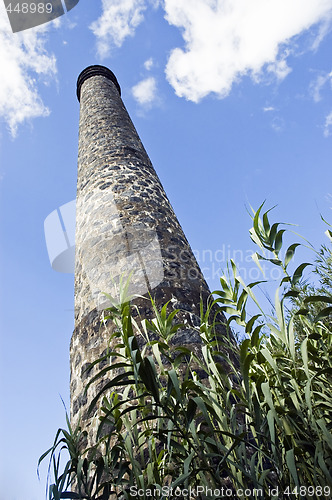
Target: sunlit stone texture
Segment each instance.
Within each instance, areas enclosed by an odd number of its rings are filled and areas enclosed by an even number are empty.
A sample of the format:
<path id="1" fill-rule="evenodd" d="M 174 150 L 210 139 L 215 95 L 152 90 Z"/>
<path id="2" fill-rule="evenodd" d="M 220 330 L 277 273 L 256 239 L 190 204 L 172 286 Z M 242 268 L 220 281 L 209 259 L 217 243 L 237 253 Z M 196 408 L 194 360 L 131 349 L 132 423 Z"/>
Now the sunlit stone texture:
<path id="1" fill-rule="evenodd" d="M 200 339 L 193 327 L 199 325 L 199 307 L 201 296 L 205 303 L 210 292 L 193 253 L 163 188 L 122 101 L 120 87 L 113 73 L 103 66 L 92 66 L 85 69 L 78 78 L 77 95 L 80 102 L 80 111 L 76 222 L 75 289 L 75 328 L 71 343 L 71 418 L 74 425 L 79 416 L 92 441 L 96 426 L 92 417 L 87 414 L 88 405 L 95 393 L 108 379 L 90 388 L 87 396 L 83 394 L 84 384 L 95 371 L 87 371 L 89 364 L 106 351 L 110 333 L 100 326 L 101 311 L 108 303 L 102 291 L 115 296 L 120 278 L 130 278 L 130 293 L 147 296 L 151 294 L 159 308 L 170 300 L 169 310 L 177 308 L 182 310 L 177 319 L 186 325 L 175 335 L 174 342 L 183 343 L 194 350 L 199 350 Z M 134 299 L 142 319 L 151 317 L 151 303 L 145 298 Z"/>

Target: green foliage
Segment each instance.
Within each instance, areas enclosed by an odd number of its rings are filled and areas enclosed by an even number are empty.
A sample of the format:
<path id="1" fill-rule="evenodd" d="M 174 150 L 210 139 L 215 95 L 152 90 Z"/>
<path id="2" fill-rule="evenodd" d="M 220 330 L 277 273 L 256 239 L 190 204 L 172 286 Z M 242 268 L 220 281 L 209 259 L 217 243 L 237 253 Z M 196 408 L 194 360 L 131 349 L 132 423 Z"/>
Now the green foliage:
<path id="1" fill-rule="evenodd" d="M 49 454 L 54 480 L 49 489 L 49 500 L 64 498 L 86 498 L 92 500 L 135 498 L 132 488 L 140 488 L 147 493 L 139 498 L 153 497 L 168 500 L 176 498 L 175 489 L 204 487 L 214 491 L 229 487 L 235 498 L 238 488 L 249 489 L 253 493 L 245 498 L 282 498 L 282 491 L 293 491 L 291 498 L 330 498 L 332 489 L 332 386 L 331 285 L 331 251 L 326 247 L 322 249 L 315 268 L 323 282 L 320 289 L 305 287 L 302 281 L 304 271 L 311 263 L 302 263 L 292 272 L 288 271 L 299 243 L 294 243 L 283 252 L 283 238 L 285 231 L 280 223 L 269 224 L 269 210 L 261 216 L 262 206 L 254 214 L 250 236 L 260 249 L 253 257 L 257 264 L 263 259 L 282 269 L 284 275 L 275 293 L 275 314 L 268 315 L 255 295 L 255 288 L 260 282 L 245 284 L 232 260 L 229 266 L 229 276 L 220 278 L 221 290 L 215 292 L 205 313 L 201 304 L 200 354 L 196 355 L 187 348 L 172 342 L 173 335 L 184 326 L 176 323 L 177 310 L 167 314 L 168 303 L 159 311 L 151 297 L 155 318 L 151 321 L 134 321 L 129 301 L 116 303 L 106 311 L 105 321 L 114 321 L 117 327 L 111 339 L 112 350 L 106 356 L 111 362 L 89 381 L 85 390 L 108 374 L 113 374 L 112 380 L 101 389 L 90 405 L 91 410 L 100 409 L 100 423 L 95 446 L 85 451 L 80 449 L 81 429 L 59 430 L 52 448 L 42 456 L 40 461 Z M 244 329 L 245 337 L 236 348 L 226 335 L 222 340 L 216 333 L 212 312 L 216 306 L 227 315 L 227 329 L 235 323 Z M 59 456 L 65 450 L 69 451 L 69 458 L 63 472 L 59 475 Z M 221 494 L 201 493 L 196 498 L 223 498 Z M 248 314 L 249 304 L 257 309 L 255 314 Z M 272 496 L 271 489 L 279 488 L 279 494 Z M 141 335 L 145 342 L 137 341 Z"/>

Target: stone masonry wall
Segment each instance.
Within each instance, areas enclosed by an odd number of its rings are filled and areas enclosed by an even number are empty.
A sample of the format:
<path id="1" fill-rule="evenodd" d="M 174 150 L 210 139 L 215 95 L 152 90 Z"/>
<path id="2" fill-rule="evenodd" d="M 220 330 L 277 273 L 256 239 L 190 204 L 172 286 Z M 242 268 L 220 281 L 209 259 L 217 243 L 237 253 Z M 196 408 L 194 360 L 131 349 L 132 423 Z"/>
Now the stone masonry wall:
<path id="1" fill-rule="evenodd" d="M 178 333 L 179 341 L 195 345 L 199 340 L 192 326 L 198 323 L 200 297 L 207 298 L 209 290 L 188 242 L 121 99 L 118 85 L 112 73 L 104 67 L 93 67 L 93 76 L 84 77 L 85 73 L 81 73 L 79 86 L 80 112 L 76 227 L 75 312 L 75 327 L 71 344 L 71 420 L 75 424 L 80 414 L 87 427 L 92 426 L 87 413 L 88 400 L 82 393 L 87 377 L 93 374 L 86 372 L 86 367 L 105 351 L 110 333 L 100 328 L 100 311 L 109 304 L 102 291 L 116 296 L 119 279 L 130 277 L 130 292 L 145 295 L 150 292 L 160 307 L 170 299 L 173 307 L 183 309 L 181 321 L 186 322 L 189 327 Z M 152 311 L 147 300 L 135 299 L 142 317 L 149 317 Z M 90 400 L 96 390 L 96 386 L 88 396 Z"/>

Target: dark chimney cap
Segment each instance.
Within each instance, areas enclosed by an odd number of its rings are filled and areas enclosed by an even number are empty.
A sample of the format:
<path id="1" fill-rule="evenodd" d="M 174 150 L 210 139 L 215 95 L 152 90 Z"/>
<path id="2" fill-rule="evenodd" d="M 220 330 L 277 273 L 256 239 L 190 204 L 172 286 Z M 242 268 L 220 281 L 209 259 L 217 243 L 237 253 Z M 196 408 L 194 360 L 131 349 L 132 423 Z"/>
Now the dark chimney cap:
<path id="1" fill-rule="evenodd" d="M 95 76 L 100 75 L 105 77 L 112 81 L 115 85 L 118 90 L 121 96 L 121 89 L 117 80 L 113 72 L 104 66 L 98 65 L 94 65 L 88 67 L 81 72 L 78 78 L 77 83 L 77 97 L 80 102 L 80 93 L 82 84 L 89 78 Z"/>

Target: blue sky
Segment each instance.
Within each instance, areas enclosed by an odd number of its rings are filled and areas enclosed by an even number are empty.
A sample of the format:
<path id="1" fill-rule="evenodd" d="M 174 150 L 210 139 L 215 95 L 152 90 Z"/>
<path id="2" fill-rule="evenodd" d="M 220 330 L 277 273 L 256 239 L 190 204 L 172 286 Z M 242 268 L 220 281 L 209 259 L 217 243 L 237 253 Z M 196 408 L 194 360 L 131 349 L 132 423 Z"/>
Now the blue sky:
<path id="1" fill-rule="evenodd" d="M 35 471 L 38 457 L 50 445 L 58 427 L 65 424 L 60 394 L 69 407 L 69 343 L 74 324 L 73 301 L 73 275 L 54 272 L 49 264 L 43 229 L 44 220 L 53 210 L 75 198 L 79 105 L 75 96 L 77 75 L 89 64 L 105 64 L 115 73 L 121 86 L 123 99 L 212 289 L 218 288 L 218 277 L 228 255 L 236 259 L 245 279 L 257 278 L 256 267 L 248 258 L 253 248 L 249 238 L 250 219 L 246 211 L 248 206 L 258 207 L 265 198 L 268 207 L 278 205 L 273 214 L 274 219 L 299 224 L 296 230 L 317 246 L 327 242 L 320 213 L 331 221 L 332 95 L 331 27 L 332 17 L 332 0 L 80 0 L 79 4 L 68 14 L 51 23 L 13 35 L 1 1 L 0 8 L 0 165 L 1 399 L 1 417 L 0 500 L 41 500 L 44 496 L 45 469 L 42 483 L 38 482 Z M 299 258 L 307 254 L 300 251 Z"/>

